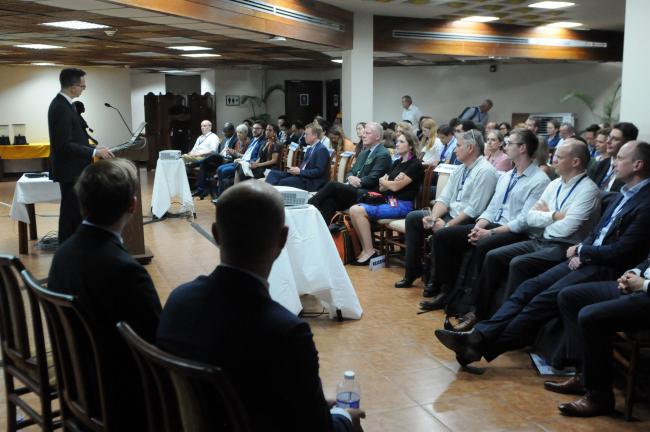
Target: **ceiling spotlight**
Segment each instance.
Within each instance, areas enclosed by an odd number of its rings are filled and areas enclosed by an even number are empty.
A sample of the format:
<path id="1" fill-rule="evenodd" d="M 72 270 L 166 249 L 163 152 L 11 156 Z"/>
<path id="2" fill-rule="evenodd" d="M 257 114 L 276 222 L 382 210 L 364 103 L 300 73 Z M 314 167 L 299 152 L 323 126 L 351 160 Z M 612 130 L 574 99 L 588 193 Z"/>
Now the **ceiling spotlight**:
<path id="1" fill-rule="evenodd" d="M 38 66 L 58 66 L 58 64 L 50 62 L 32 62 L 31 65 Z"/>
<path id="2" fill-rule="evenodd" d="M 527 6 L 533 8 L 548 9 L 558 9 L 573 6 L 576 4 L 571 2 L 555 1 L 541 1 L 543 2 L 534 3 Z"/>
<path id="3" fill-rule="evenodd" d="M 171 49 L 183 51 L 198 51 L 211 50 L 213 49 L 208 47 L 194 46 L 169 46 L 168 49 Z"/>
<path id="4" fill-rule="evenodd" d="M 217 57 L 221 57 L 221 55 L 220 54 L 206 53 L 192 53 L 188 54 L 181 54 L 181 56 L 193 58 L 202 58 Z"/>
<path id="5" fill-rule="evenodd" d="M 583 26 L 583 24 L 582 23 L 574 22 L 557 22 L 546 25 L 546 27 L 557 28 L 573 28 Z"/>
<path id="6" fill-rule="evenodd" d="M 64 48 L 61 46 L 52 45 L 44 44 L 22 44 L 18 45 L 14 45 L 14 47 L 20 48 L 33 49 L 57 49 Z"/>
<path id="7" fill-rule="evenodd" d="M 109 26 L 82 21 L 74 20 L 72 21 L 62 21 L 58 22 L 42 23 L 41 25 L 68 29 L 79 30 L 84 30 L 97 29 L 108 28 Z"/>
<path id="8" fill-rule="evenodd" d="M 460 21 L 469 22 L 474 22 L 481 23 L 490 22 L 494 21 L 499 20 L 499 17 L 489 16 L 471 16 L 460 19 Z"/>
<path id="9" fill-rule="evenodd" d="M 331 61 L 335 63 L 342 64 L 343 62 L 343 60 L 341 59 L 331 59 Z"/>
<path id="10" fill-rule="evenodd" d="M 273 42 L 281 42 L 286 41 L 286 38 L 281 36 L 274 36 L 268 39 L 270 40 L 268 41 Z"/>

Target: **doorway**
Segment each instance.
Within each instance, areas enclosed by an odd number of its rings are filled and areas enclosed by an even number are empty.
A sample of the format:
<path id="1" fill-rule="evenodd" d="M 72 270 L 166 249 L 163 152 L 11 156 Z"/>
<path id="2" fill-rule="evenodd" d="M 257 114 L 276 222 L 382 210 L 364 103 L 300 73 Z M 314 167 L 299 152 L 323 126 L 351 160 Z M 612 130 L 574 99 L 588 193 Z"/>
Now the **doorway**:
<path id="1" fill-rule="evenodd" d="M 290 121 L 298 120 L 306 124 L 311 123 L 316 115 L 323 115 L 323 81 L 286 80 L 285 83 L 285 109 L 287 117 Z"/>

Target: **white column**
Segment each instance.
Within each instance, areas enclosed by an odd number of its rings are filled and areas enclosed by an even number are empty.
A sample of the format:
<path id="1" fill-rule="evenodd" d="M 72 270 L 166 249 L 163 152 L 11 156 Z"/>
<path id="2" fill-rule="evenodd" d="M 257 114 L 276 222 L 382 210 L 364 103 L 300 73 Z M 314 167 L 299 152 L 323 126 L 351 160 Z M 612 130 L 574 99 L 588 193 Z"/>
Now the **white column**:
<path id="1" fill-rule="evenodd" d="M 650 44 L 650 34 L 647 28 L 650 17 L 650 3 L 646 0 L 626 0 L 625 16 L 625 30 L 623 60 L 622 83 L 620 111 L 620 120 L 634 123 L 639 129 L 639 139 L 650 140 L 650 116 L 648 116 L 648 101 L 650 101 L 650 87 L 648 81 L 650 66 L 650 58 L 646 49 Z"/>
<path id="2" fill-rule="evenodd" d="M 342 90 L 341 94 L 342 104 L 343 127 L 345 132 L 352 140 L 356 141 L 355 125 L 359 122 L 374 121 L 373 102 L 373 16 L 369 14 L 354 13 L 353 46 L 352 50 L 344 51 L 342 57 Z"/>

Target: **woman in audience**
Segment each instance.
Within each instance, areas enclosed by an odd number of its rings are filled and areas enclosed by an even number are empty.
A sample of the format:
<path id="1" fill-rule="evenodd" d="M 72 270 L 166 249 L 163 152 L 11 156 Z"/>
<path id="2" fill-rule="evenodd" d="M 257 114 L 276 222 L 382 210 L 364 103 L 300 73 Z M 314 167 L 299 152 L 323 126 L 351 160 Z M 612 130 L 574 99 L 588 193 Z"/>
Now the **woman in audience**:
<path id="1" fill-rule="evenodd" d="M 502 122 L 498 124 L 498 129 L 500 133 L 501 133 L 503 137 L 509 137 L 510 133 L 512 129 L 511 125 L 507 122 Z"/>
<path id="2" fill-rule="evenodd" d="M 352 206 L 349 211 L 352 223 L 360 238 L 363 248 L 353 265 L 368 265 L 371 258 L 375 257 L 377 254 L 373 247 L 370 221 L 386 218 L 397 219 L 405 217 L 413 208 L 413 202 L 421 185 L 423 173 L 423 168 L 417 153 L 417 137 L 411 131 L 398 135 L 395 149 L 400 158 L 394 162 L 392 167 L 388 174 L 379 179 L 380 193 L 375 198 L 367 194 L 363 197 L 368 201 L 383 201 L 383 203 L 364 203 Z"/>
<path id="3" fill-rule="evenodd" d="M 421 137 L 419 151 L 421 155 L 422 164 L 427 166 L 430 165 L 436 166 L 439 162 L 439 156 L 443 145 L 437 135 L 438 133 L 438 127 L 436 122 L 430 118 L 424 118 L 421 123 L 422 139 Z"/>
<path id="4" fill-rule="evenodd" d="M 535 158 L 537 162 L 539 167 L 549 178 L 554 179 L 554 172 L 548 164 L 549 158 L 549 150 L 547 141 L 544 139 L 540 139 L 538 147 Z"/>
<path id="5" fill-rule="evenodd" d="M 280 168 L 282 145 L 278 138 L 279 134 L 279 127 L 274 124 L 267 124 L 265 131 L 265 135 L 266 141 L 263 147 L 259 149 L 258 160 L 250 163 L 250 167 L 253 177 L 247 175 L 240 164 L 236 163 L 236 170 L 235 183 L 255 178 L 257 179 L 265 176 L 264 174 L 267 169 L 272 169 L 279 170 Z"/>
<path id="6" fill-rule="evenodd" d="M 351 151 L 355 151 L 355 145 L 348 139 L 340 126 L 335 126 L 330 129 L 329 133 L 329 137 L 332 147 L 337 154 L 342 152 Z"/>
<path id="7" fill-rule="evenodd" d="M 396 134 L 392 129 L 388 128 L 383 131 L 382 145 L 387 148 L 392 150 L 395 146 L 395 140 Z"/>
<path id="8" fill-rule="evenodd" d="M 397 122 L 394 130 L 395 132 L 395 140 L 400 135 L 407 132 L 411 132 L 413 130 L 412 126 L 409 122 L 403 121 Z"/>
<path id="9" fill-rule="evenodd" d="M 242 123 L 236 127 L 236 131 L 238 142 L 234 149 L 228 151 L 229 155 L 234 159 L 240 158 L 245 153 L 250 141 L 249 132 L 250 130 L 246 123 Z M 221 179 L 225 177 L 228 173 L 232 173 L 235 169 L 235 164 L 231 162 L 229 163 L 224 163 L 218 167 L 215 176 L 216 178 Z"/>
<path id="10" fill-rule="evenodd" d="M 355 156 L 356 158 L 363 149 L 363 143 L 362 138 L 365 128 L 366 124 L 365 122 L 361 122 L 356 124 L 356 133 L 358 140 L 355 144 Z"/>
<path id="11" fill-rule="evenodd" d="M 316 116 L 313 121 L 317 123 L 322 127 L 323 133 L 319 138 L 322 143 L 329 149 L 333 148 L 328 134 L 330 127 L 329 123 L 326 119 L 321 116 Z"/>
<path id="12" fill-rule="evenodd" d="M 512 162 L 505 152 L 503 150 L 504 142 L 502 134 L 496 130 L 487 133 L 485 152 L 485 156 L 490 163 L 494 166 L 497 171 L 509 171 L 512 167 Z"/>

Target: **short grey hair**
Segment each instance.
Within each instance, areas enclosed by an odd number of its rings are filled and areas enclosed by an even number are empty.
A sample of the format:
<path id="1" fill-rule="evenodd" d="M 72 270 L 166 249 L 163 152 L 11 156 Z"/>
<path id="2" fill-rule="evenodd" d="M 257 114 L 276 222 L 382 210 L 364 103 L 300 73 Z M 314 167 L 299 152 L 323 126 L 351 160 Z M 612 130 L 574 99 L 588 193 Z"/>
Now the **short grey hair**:
<path id="1" fill-rule="evenodd" d="M 564 126 L 568 128 L 571 133 L 575 132 L 575 130 L 574 125 L 568 122 L 565 122 L 561 123 L 560 127 Z"/>
<path id="2" fill-rule="evenodd" d="M 463 141 L 476 147 L 479 155 L 484 155 L 484 147 L 485 145 L 482 133 L 474 129 L 470 129 L 470 130 L 461 134 L 460 137 Z"/>
<path id="3" fill-rule="evenodd" d="M 382 139 L 383 135 L 383 128 L 379 123 L 375 122 L 368 122 L 365 127 L 369 127 L 374 132 L 377 139 L 379 141 Z"/>
<path id="4" fill-rule="evenodd" d="M 242 123 L 243 124 L 239 124 L 236 128 L 236 133 L 248 134 L 249 130 L 248 126 L 246 124 Z"/>

